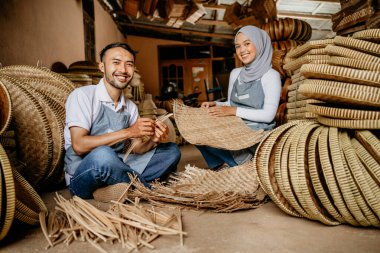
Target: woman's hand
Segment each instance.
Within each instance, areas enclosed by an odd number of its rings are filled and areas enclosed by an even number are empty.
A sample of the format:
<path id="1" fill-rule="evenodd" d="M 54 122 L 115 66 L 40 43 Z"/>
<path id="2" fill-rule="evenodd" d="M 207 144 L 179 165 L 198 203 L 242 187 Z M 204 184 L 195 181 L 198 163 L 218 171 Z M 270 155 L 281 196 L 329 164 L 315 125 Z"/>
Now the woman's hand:
<path id="1" fill-rule="evenodd" d="M 153 136 L 151 137 L 151 141 L 156 142 L 154 143 L 159 143 L 164 141 L 168 138 L 169 130 L 168 126 L 164 123 L 160 121 L 156 121 L 155 128 L 155 132 Z"/>
<path id="2" fill-rule="evenodd" d="M 228 106 L 216 106 L 212 107 L 207 109 L 207 110 L 210 115 L 218 117 L 231 116 L 235 116 L 236 114 L 236 107 Z"/>
<path id="3" fill-rule="evenodd" d="M 216 103 L 212 101 L 210 102 L 202 102 L 201 107 L 202 108 L 207 108 L 216 106 Z"/>

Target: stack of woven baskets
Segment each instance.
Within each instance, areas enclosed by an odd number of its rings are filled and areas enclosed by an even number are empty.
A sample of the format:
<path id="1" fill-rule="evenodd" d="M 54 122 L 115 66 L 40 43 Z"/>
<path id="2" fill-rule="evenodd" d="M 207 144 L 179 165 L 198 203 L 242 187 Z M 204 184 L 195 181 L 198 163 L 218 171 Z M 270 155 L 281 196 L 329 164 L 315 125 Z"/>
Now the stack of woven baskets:
<path id="1" fill-rule="evenodd" d="M 63 166 L 64 142 L 63 133 L 65 114 L 64 104 L 68 94 L 75 88 L 74 84 L 64 77 L 47 69 L 28 66 L 9 66 L 0 69 L 1 112 L 0 147 L 0 171 L 3 175 L 2 180 L 4 187 L 0 191 L 6 213 L 1 212 L 0 239 L 5 236 L 12 222 L 14 217 L 30 224 L 38 224 L 39 212 L 46 211 L 46 207 L 35 190 L 41 191 L 57 187 L 64 179 L 62 164 Z"/>
<path id="2" fill-rule="evenodd" d="M 357 226 L 380 226 L 380 142 L 379 138 L 380 120 L 380 29 L 372 29 L 358 32 L 347 38 L 338 36 L 333 39 L 309 42 L 288 53 L 287 58 L 288 62 L 284 67 L 292 76 L 293 83 L 289 86 L 288 123 L 277 128 L 267 136 L 256 151 L 255 164 L 262 187 L 279 207 L 287 213 L 299 217 L 304 217 L 332 225 L 347 223 Z"/>
<path id="3" fill-rule="evenodd" d="M 338 35 L 349 35 L 355 32 L 367 29 L 379 28 L 380 24 L 380 2 L 372 0 L 341 0 L 341 10 L 332 16 L 333 26 L 333 31 L 337 32 Z"/>

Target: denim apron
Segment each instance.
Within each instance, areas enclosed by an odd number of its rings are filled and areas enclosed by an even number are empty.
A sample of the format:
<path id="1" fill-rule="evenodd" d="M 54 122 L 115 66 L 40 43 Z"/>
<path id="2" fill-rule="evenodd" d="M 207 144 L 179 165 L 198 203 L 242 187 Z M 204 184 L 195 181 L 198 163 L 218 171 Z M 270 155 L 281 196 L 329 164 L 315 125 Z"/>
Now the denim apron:
<path id="1" fill-rule="evenodd" d="M 98 115 L 96 119 L 93 123 L 90 130 L 90 135 L 95 136 L 117 131 L 129 127 L 128 121 L 130 117 L 130 113 L 126 111 L 116 112 L 110 108 L 102 104 Z M 126 164 L 130 166 L 131 169 L 140 174 L 144 171 L 147 165 L 154 154 L 155 148 L 145 153 L 137 155 L 133 154 L 129 155 Z M 71 145 L 66 151 L 65 160 L 65 172 L 70 175 L 74 175 L 75 171 L 79 166 L 83 158 L 75 153 Z M 115 151 L 121 159 L 125 155 L 121 153 L 125 144 L 125 141 L 114 144 L 111 146 Z"/>
<path id="2" fill-rule="evenodd" d="M 230 101 L 231 106 L 243 107 L 244 108 L 262 109 L 264 104 L 265 95 L 263 89 L 261 79 L 254 80 L 248 83 L 240 83 L 237 77 L 232 89 Z M 242 164 L 252 158 L 252 155 L 256 152 L 257 144 L 249 148 L 237 151 L 231 151 L 235 161 L 239 164 Z M 274 119 L 269 125 L 268 123 L 256 122 L 244 119 L 243 120 L 247 126 L 256 131 L 262 129 L 265 131 L 274 129 L 276 123 Z"/>

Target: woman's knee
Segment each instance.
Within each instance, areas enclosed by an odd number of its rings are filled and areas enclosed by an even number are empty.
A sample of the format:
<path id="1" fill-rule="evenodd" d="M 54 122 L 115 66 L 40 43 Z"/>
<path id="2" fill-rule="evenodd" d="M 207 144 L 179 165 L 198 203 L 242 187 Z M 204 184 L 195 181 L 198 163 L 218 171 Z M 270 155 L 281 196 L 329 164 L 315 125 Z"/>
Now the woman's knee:
<path id="1" fill-rule="evenodd" d="M 173 163 L 178 163 L 181 157 L 181 153 L 180 149 L 177 144 L 173 143 L 164 143 L 167 144 L 167 151 L 169 155 L 167 156 L 170 157 L 173 161 Z"/>

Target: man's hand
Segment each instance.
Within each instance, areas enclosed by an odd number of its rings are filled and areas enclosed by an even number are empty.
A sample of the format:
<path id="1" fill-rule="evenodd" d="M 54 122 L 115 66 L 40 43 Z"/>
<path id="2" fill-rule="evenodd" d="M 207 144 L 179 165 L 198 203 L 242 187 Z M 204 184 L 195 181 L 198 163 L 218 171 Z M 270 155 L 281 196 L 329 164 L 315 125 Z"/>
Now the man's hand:
<path id="1" fill-rule="evenodd" d="M 154 143 L 159 143 L 164 141 L 168 138 L 169 130 L 168 126 L 164 123 L 160 121 L 156 121 L 155 126 L 155 130 L 154 134 L 151 138 L 151 141 L 156 142 Z"/>
<path id="2" fill-rule="evenodd" d="M 130 134 L 131 132 L 131 137 L 136 138 L 140 138 L 144 136 L 153 136 L 155 133 L 155 122 L 153 119 L 145 118 L 139 118 L 134 125 L 133 125 L 129 128 Z"/>
<path id="3" fill-rule="evenodd" d="M 228 106 L 216 106 L 212 107 L 207 109 L 207 110 L 210 115 L 218 117 L 231 116 L 235 116 L 236 114 L 236 107 Z"/>

